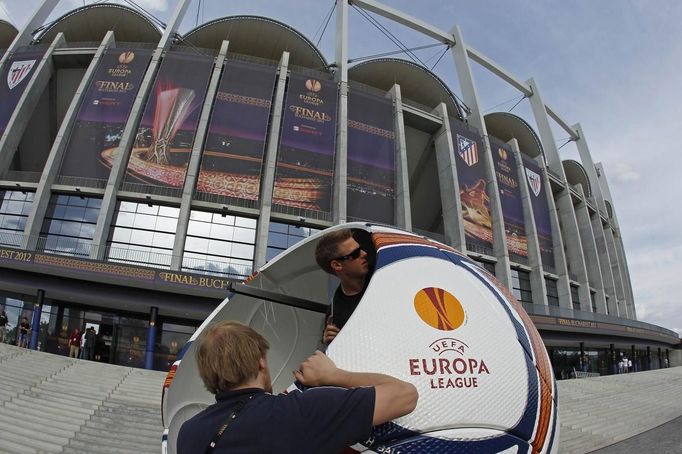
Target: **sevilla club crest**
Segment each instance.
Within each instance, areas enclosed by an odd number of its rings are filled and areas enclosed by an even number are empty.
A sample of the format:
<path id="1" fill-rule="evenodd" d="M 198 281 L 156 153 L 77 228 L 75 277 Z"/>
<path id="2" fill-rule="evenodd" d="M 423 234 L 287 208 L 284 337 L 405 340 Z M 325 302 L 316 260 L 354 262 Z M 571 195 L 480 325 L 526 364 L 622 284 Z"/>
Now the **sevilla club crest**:
<path id="1" fill-rule="evenodd" d="M 17 61 L 13 62 L 9 70 L 7 77 L 7 83 L 10 90 L 11 90 L 23 81 L 30 72 L 37 61 L 35 60 Z"/>
<path id="2" fill-rule="evenodd" d="M 541 178 L 539 174 L 528 168 L 525 168 L 528 182 L 531 189 L 536 197 L 540 194 L 541 186 Z"/>

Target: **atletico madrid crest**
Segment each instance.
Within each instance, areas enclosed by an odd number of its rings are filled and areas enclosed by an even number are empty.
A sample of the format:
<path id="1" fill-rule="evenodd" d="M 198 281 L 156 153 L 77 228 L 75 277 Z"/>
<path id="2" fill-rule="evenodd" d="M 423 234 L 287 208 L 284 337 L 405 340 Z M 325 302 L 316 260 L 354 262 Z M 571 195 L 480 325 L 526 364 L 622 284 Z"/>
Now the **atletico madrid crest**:
<path id="1" fill-rule="evenodd" d="M 541 186 L 541 179 L 539 174 L 528 168 L 525 168 L 528 181 L 531 188 L 533 192 L 536 197 L 540 194 Z"/>
<path id="2" fill-rule="evenodd" d="M 9 70 L 7 77 L 7 83 L 10 90 L 11 90 L 19 84 L 28 75 L 35 64 L 36 60 L 29 60 L 25 61 L 17 61 L 13 62 Z"/>
<path id="3" fill-rule="evenodd" d="M 457 137 L 457 142 L 458 152 L 460 156 L 468 166 L 473 166 L 479 161 L 476 142 L 458 134 Z"/>

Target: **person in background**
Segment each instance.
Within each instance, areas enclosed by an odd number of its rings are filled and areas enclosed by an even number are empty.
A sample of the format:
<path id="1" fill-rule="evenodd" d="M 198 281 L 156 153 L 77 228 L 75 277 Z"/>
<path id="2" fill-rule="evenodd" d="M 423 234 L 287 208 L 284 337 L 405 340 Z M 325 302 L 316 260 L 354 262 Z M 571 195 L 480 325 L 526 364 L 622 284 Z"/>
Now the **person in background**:
<path id="1" fill-rule="evenodd" d="M 84 359 L 92 361 L 94 358 L 94 352 L 96 340 L 96 333 L 94 327 L 90 326 L 92 327 L 87 328 L 84 335 L 83 358 Z"/>
<path id="2" fill-rule="evenodd" d="M 28 333 L 31 328 L 29 323 L 27 317 L 23 317 L 20 323 L 19 330 L 19 337 L 17 346 L 26 348 L 28 344 Z"/>
<path id="3" fill-rule="evenodd" d="M 69 338 L 69 346 L 70 348 L 69 353 L 69 357 L 74 358 L 78 358 L 81 342 L 81 335 L 80 331 L 75 327 Z"/>
<path id="4" fill-rule="evenodd" d="M 0 343 L 4 342 L 6 333 L 6 326 L 8 322 L 8 318 L 4 309 L 0 315 Z"/>
<path id="5" fill-rule="evenodd" d="M 372 427 L 410 413 L 416 407 L 418 396 L 416 388 L 411 384 L 390 376 L 381 374 L 351 372 L 337 368 L 331 359 L 318 351 L 301 364 L 292 375 L 302 384 L 313 388 L 302 392 L 297 390 L 287 394 L 273 395 L 270 371 L 266 357 L 269 345 L 266 339 L 250 327 L 233 321 L 224 321 L 208 326 L 197 341 L 196 359 L 199 374 L 207 389 L 216 396 L 216 402 L 184 423 L 179 431 L 177 443 L 177 454 L 202 452 L 241 453 L 260 453 L 289 452 L 301 454 L 337 453 L 354 444 L 366 440 L 371 435 Z"/>

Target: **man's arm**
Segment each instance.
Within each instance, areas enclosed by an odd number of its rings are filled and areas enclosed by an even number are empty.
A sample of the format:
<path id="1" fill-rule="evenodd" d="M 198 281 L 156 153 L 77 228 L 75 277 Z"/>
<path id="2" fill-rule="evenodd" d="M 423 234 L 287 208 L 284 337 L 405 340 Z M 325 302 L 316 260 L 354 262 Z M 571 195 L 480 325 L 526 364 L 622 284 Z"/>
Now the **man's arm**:
<path id="1" fill-rule="evenodd" d="M 347 388 L 370 386 L 375 387 L 375 404 L 372 424 L 375 426 L 410 413 L 415 409 L 418 398 L 418 393 L 414 385 L 391 376 L 375 373 L 367 373 L 351 372 L 338 368 L 331 359 L 319 351 L 301 364 L 298 371 L 294 371 L 295 378 L 306 386 L 337 386 Z"/>

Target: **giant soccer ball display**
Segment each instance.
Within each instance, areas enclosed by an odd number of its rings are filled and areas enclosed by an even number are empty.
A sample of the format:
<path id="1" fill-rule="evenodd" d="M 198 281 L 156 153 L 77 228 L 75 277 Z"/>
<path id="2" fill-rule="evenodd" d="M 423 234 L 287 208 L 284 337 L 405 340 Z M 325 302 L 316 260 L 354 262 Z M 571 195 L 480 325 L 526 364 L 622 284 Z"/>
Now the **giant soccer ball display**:
<path id="1" fill-rule="evenodd" d="M 558 451 L 559 428 L 556 385 L 549 359 L 539 334 L 520 304 L 494 277 L 454 249 L 429 239 L 389 227 L 354 223 L 331 228 L 351 227 L 362 233 L 373 246 L 374 273 L 358 307 L 326 352 L 338 366 L 347 370 L 385 373 L 413 383 L 419 391 L 419 404 L 411 414 L 375 428 L 370 439 L 351 447 L 357 451 L 388 453 L 469 453 L 542 453 Z M 271 370 L 283 372 L 273 376 L 276 391 L 287 387 L 291 380 L 290 372 L 315 349 L 321 333 L 323 314 L 249 297 L 236 297 L 223 304 L 211 315 L 210 320 L 236 319 L 249 324 L 264 334 L 273 346 L 268 356 Z M 266 290 L 271 289 L 285 295 L 326 303 L 337 284 L 316 267 L 313 257 L 314 247 L 323 231 L 290 249 L 261 269 L 247 285 Z M 180 424 L 204 405 L 212 402 L 196 372 L 191 341 L 171 373 L 175 378 L 167 383 L 164 401 L 164 422 L 168 431 L 170 452 Z"/>

